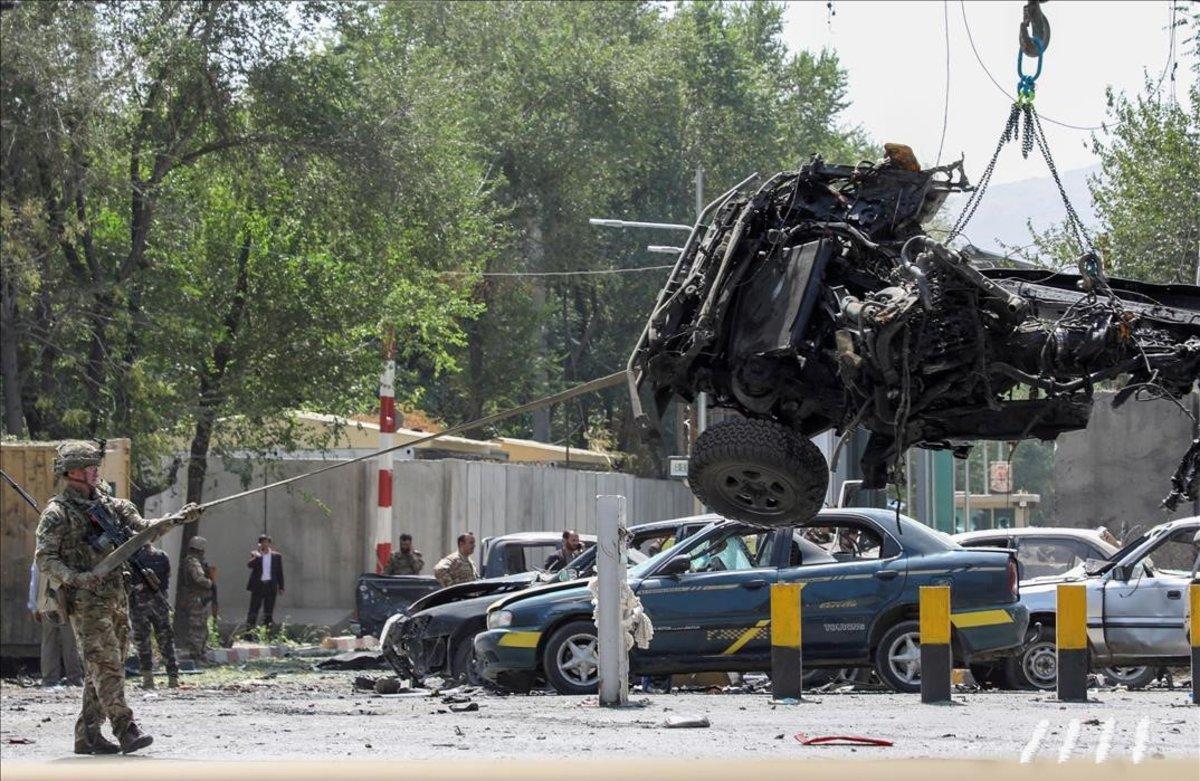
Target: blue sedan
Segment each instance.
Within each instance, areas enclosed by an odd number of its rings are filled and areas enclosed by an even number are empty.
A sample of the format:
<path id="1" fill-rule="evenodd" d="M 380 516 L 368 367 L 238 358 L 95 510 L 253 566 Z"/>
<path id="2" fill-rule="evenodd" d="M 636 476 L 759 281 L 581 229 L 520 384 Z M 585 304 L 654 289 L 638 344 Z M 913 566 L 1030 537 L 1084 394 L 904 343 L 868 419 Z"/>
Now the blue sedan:
<path id="1" fill-rule="evenodd" d="M 775 583 L 803 582 L 803 652 L 805 667 L 873 666 L 882 680 L 898 691 L 920 690 L 918 588 L 923 585 L 950 585 L 952 594 L 952 643 L 956 659 L 966 664 L 1000 656 L 1023 644 L 1029 613 L 1018 601 L 1016 563 L 1010 551 L 968 550 L 913 520 L 881 509 L 842 508 L 823 511 L 805 525 L 764 529 L 711 516 L 712 526 L 629 571 L 630 584 L 653 622 L 654 636 L 648 649 L 634 649 L 629 663 L 634 674 L 652 675 L 705 671 L 756 671 L 770 668 L 770 586 Z M 487 631 L 476 636 L 475 651 L 482 676 L 499 685 L 524 690 L 543 678 L 561 693 L 594 693 L 598 682 L 596 636 L 590 594 L 585 585 L 564 582 L 524 591 L 500 599 L 488 610 Z"/>

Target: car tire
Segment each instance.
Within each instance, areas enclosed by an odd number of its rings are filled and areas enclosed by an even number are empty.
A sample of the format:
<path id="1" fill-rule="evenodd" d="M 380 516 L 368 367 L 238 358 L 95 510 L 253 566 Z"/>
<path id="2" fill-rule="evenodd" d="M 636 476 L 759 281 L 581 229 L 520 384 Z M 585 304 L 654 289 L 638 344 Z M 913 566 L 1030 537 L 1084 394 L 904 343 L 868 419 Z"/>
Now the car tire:
<path id="1" fill-rule="evenodd" d="M 544 675 L 548 683 L 560 694 L 580 695 L 593 694 L 598 691 L 598 642 L 596 626 L 590 621 L 579 620 L 567 623 L 552 633 L 545 645 L 542 659 Z"/>
<path id="2" fill-rule="evenodd" d="M 1143 667 L 1120 667 L 1106 668 L 1102 671 L 1106 685 L 1112 686 L 1122 685 L 1132 690 L 1144 688 L 1157 679 L 1159 671 L 1157 667 L 1151 666 Z"/>
<path id="3" fill-rule="evenodd" d="M 1047 623 L 1043 623 L 1035 640 L 1024 648 L 1020 653 L 1006 659 L 1004 667 L 1005 673 L 1011 686 L 1017 689 L 1051 691 L 1057 688 L 1057 658 L 1055 634 L 1055 625 Z"/>
<path id="4" fill-rule="evenodd" d="M 914 693 L 920 691 L 920 644 L 919 622 L 915 620 L 904 620 L 894 625 L 884 633 L 874 651 L 874 660 L 875 672 L 884 683 L 895 691 L 903 693 Z"/>
<path id="5" fill-rule="evenodd" d="M 778 526 L 808 520 L 823 507 L 828 485 L 828 468 L 820 449 L 809 440 L 777 423 L 765 420 L 744 419 L 721 422 L 706 429 L 697 439 L 689 462 L 688 475 L 689 485 L 701 502 L 722 516 L 763 526 Z"/>

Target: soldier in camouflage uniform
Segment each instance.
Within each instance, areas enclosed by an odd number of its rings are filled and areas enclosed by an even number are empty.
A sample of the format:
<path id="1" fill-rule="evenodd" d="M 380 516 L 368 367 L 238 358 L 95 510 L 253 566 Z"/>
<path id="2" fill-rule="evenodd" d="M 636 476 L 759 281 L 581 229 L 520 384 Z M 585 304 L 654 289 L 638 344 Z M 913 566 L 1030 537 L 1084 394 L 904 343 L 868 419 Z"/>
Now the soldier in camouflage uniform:
<path id="1" fill-rule="evenodd" d="M 475 536 L 469 532 L 461 535 L 457 539 L 457 551 L 441 559 L 434 567 L 434 576 L 440 586 L 444 587 L 461 583 L 471 582 L 479 578 L 474 564 L 470 558 L 475 549 Z"/>
<path id="2" fill-rule="evenodd" d="M 400 534 L 399 543 L 399 550 L 391 554 L 384 573 L 389 576 L 404 575 L 419 575 L 424 565 L 422 553 L 413 549 L 411 534 Z"/>
<path id="3" fill-rule="evenodd" d="M 36 558 L 39 569 L 64 593 L 69 618 L 85 668 L 82 710 L 75 726 L 75 753 L 84 754 L 132 752 L 152 744 L 152 737 L 139 731 L 124 697 L 124 660 L 128 645 L 128 605 L 123 571 L 119 569 L 102 578 L 91 571 L 115 546 L 88 513 L 104 512 L 117 524 L 137 532 L 148 526 L 131 503 L 110 496 L 99 488 L 98 468 L 103 455 L 101 449 L 88 442 L 64 442 L 59 448 L 54 470 L 67 482 L 63 491 L 49 501 L 41 516 L 36 533 Z M 107 718 L 120 745 L 116 746 L 101 735 L 101 727 Z M 201 508 L 187 504 L 181 514 L 190 521 L 199 516 Z"/>
<path id="4" fill-rule="evenodd" d="M 170 563 L 167 553 L 148 544 L 143 548 L 144 554 L 142 560 L 148 563 L 158 581 L 157 590 L 153 590 L 143 583 L 136 582 L 130 595 L 130 610 L 133 633 L 137 649 L 143 688 L 154 689 L 152 634 L 154 635 L 168 675 L 168 684 L 172 689 L 179 686 L 179 671 L 171 621 L 171 612 L 165 596 L 169 593 Z"/>
<path id="5" fill-rule="evenodd" d="M 178 586 L 184 595 L 179 602 L 183 611 L 180 623 L 181 643 L 198 665 L 203 663 L 208 640 L 208 618 L 211 610 L 210 605 L 213 599 L 214 582 L 211 576 L 211 571 L 204 560 L 206 541 L 203 537 L 193 536 L 189 542 L 189 550 L 182 567 Z"/>

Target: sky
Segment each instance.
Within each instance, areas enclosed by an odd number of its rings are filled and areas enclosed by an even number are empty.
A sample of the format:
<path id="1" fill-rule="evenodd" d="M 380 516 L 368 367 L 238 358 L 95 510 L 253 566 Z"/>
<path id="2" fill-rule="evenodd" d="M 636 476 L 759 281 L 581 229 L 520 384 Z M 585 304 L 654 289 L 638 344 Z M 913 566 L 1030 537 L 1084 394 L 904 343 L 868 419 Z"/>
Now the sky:
<path id="1" fill-rule="evenodd" d="M 964 156 L 968 177 L 976 182 L 994 150 L 1012 102 L 987 77 L 973 53 L 964 24 L 964 14 L 983 64 L 1011 95 L 1016 83 L 1017 33 L 1024 3 L 1019 0 L 961 2 L 834 0 L 831 18 L 824 0 L 796 0 L 787 8 L 784 37 L 792 51 L 832 48 L 848 73 L 850 107 L 843 116 L 848 125 L 861 125 L 876 142 L 894 141 L 912 146 L 923 166 L 935 162 L 943 124 L 946 77 L 946 38 L 943 13 L 949 12 L 949 111 L 942 163 Z M 1042 6 L 1051 26 L 1051 38 L 1037 85 L 1036 103 L 1059 171 L 1083 168 L 1099 162 L 1088 147 L 1091 133 L 1049 124 L 1047 117 L 1078 126 L 1097 126 L 1105 119 L 1107 86 L 1134 95 L 1142 89 L 1147 72 L 1156 82 L 1168 61 L 1170 5 L 1168 0 L 1120 2 L 1054 0 Z M 1002 150 L 992 181 L 1000 184 L 1048 175 L 1036 150 L 1024 161 L 1015 143 Z M 1183 33 L 1176 41 L 1176 96 L 1184 101 L 1192 60 Z M 1170 95 L 1170 78 L 1163 80 L 1164 95 Z"/>

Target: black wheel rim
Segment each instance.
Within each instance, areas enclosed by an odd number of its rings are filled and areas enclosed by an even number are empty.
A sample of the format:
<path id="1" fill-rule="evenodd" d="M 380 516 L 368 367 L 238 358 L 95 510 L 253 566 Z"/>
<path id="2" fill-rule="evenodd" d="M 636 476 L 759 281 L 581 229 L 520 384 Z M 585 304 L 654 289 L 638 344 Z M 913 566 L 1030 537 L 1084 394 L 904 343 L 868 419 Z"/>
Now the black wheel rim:
<path id="1" fill-rule="evenodd" d="M 732 505 L 757 515 L 770 516 L 791 513 L 800 502 L 799 492 L 790 477 L 775 469 L 759 465 L 748 465 L 742 464 L 723 467 L 716 472 L 712 483 L 723 499 Z"/>

